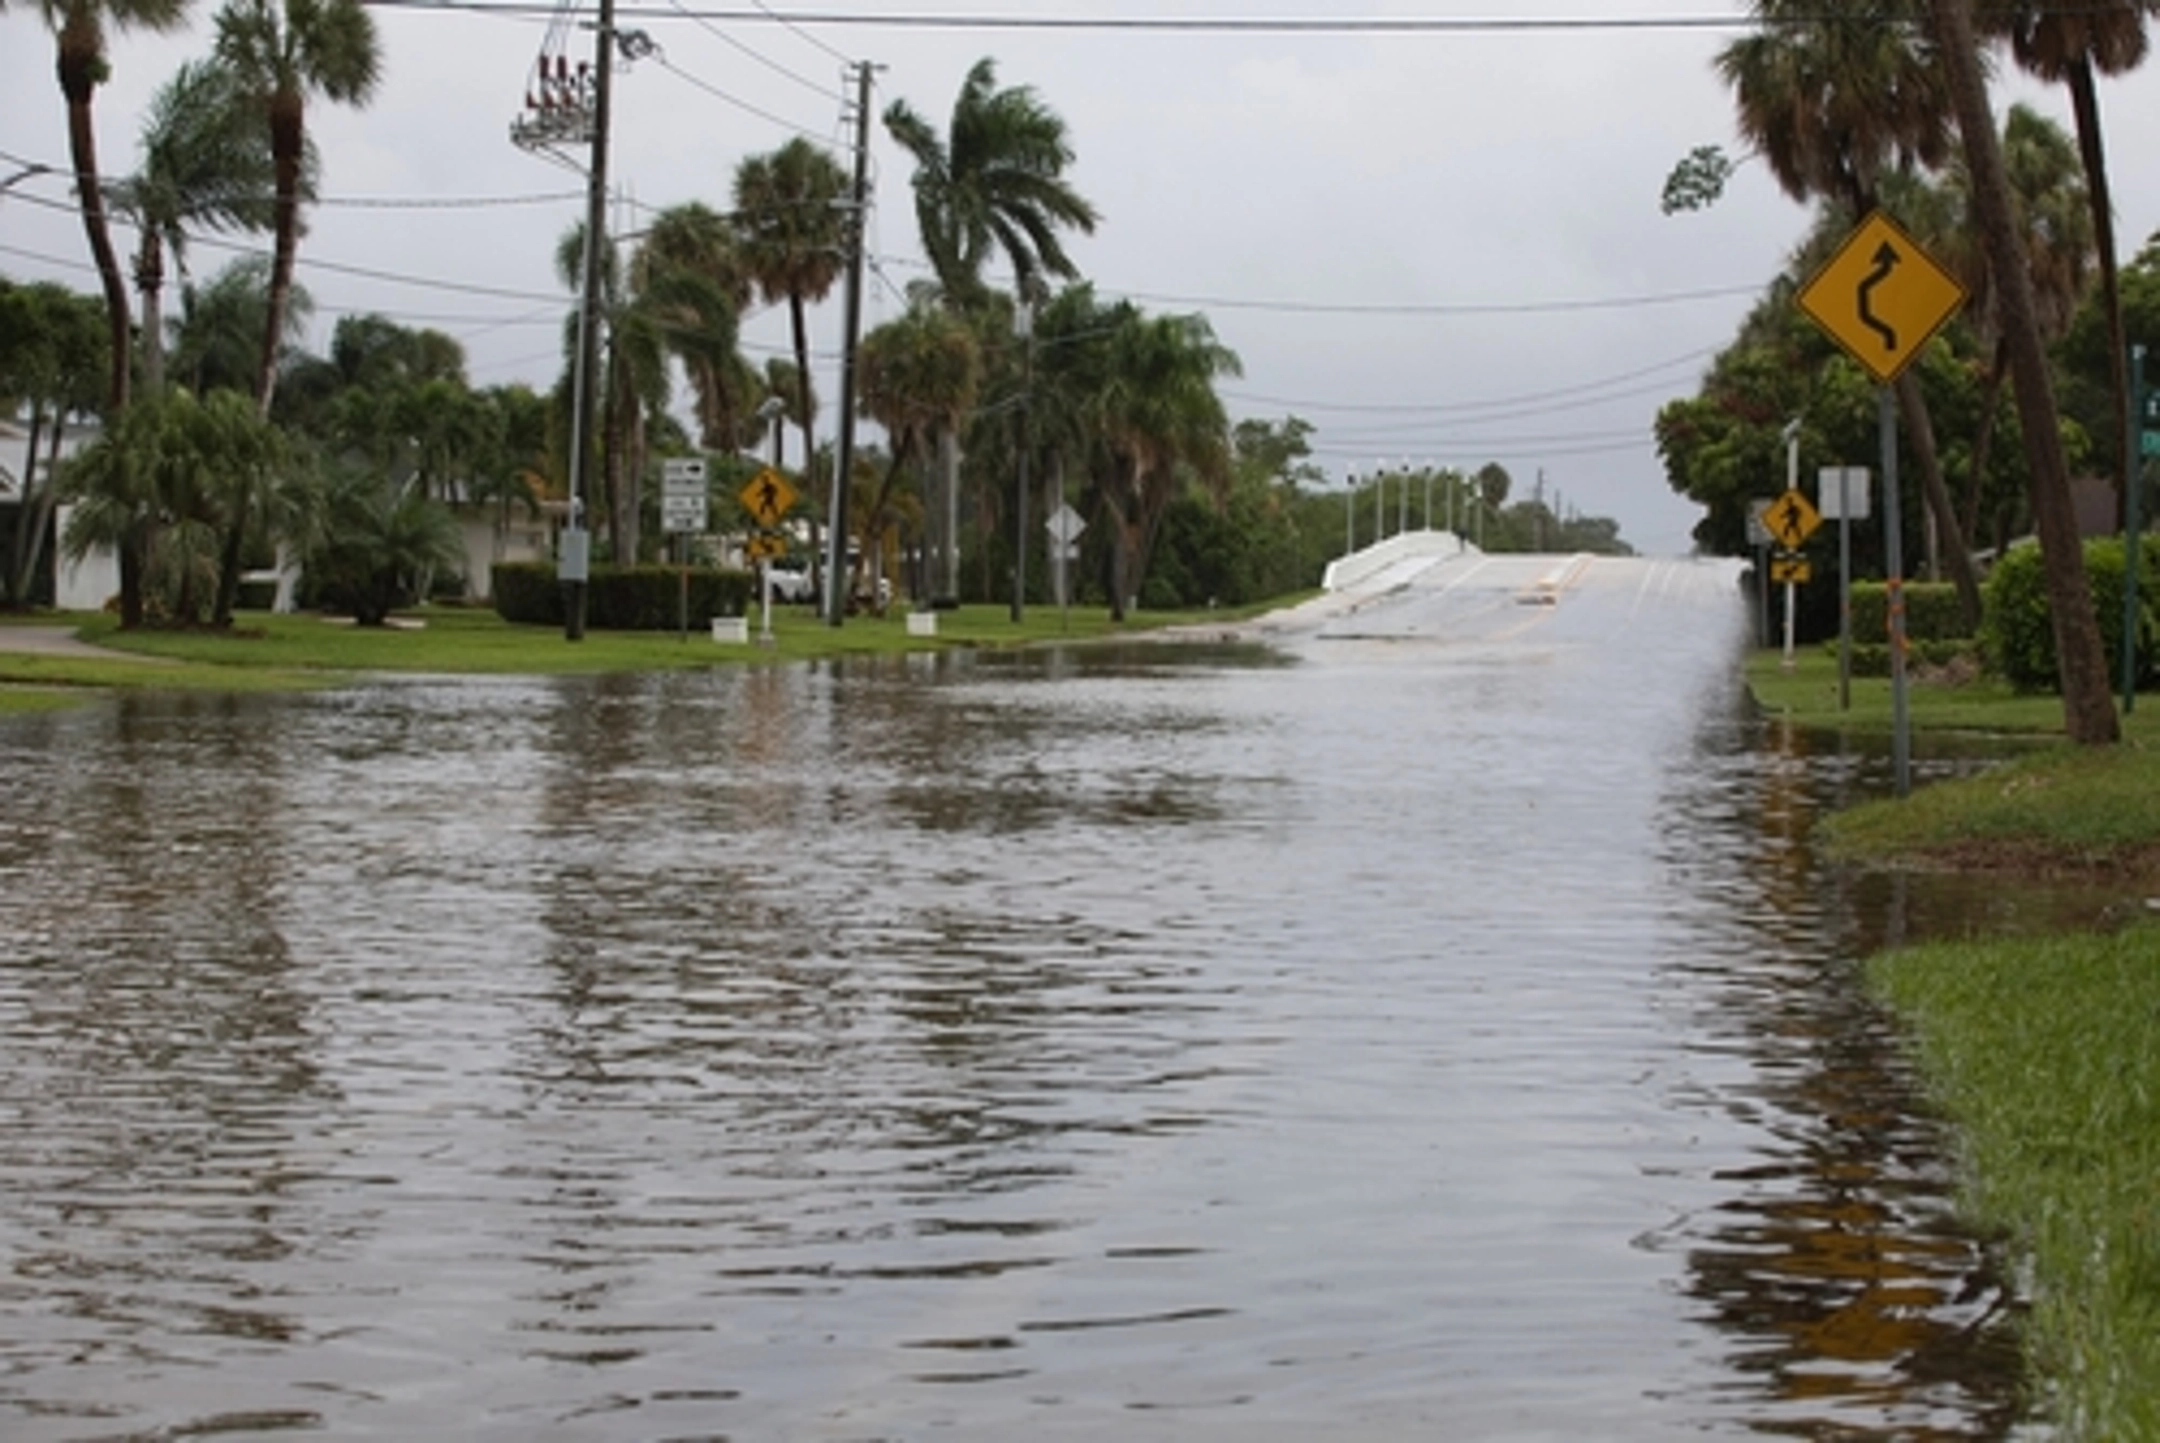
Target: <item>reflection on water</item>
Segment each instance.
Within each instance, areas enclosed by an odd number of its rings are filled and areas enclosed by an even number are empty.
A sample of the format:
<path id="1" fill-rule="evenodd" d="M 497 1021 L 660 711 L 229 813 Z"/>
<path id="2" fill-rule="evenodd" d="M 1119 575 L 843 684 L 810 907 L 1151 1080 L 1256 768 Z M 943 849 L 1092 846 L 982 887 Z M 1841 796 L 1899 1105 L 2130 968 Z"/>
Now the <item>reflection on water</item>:
<path id="1" fill-rule="evenodd" d="M 1825 872 L 1807 851 L 1808 821 L 1869 763 L 1800 755 L 1744 718 L 1730 689 L 1731 607 L 1678 595 L 1536 617 L 1507 647 L 1317 642 L 1283 653 L 1173 646 L 554 682 L 411 682 L 314 697 L 215 702 L 146 698 L 0 728 L 0 1244 L 0 1433 L 29 1440 L 300 1434 L 393 1438 L 1325 1438 L 1994 1437 L 2011 1426 L 2018 1386 L 1986 1251 L 1947 1224 L 1945 1158 L 1880 1019 L 1856 994 L 1853 957 L 1883 929 L 1880 885 Z"/>

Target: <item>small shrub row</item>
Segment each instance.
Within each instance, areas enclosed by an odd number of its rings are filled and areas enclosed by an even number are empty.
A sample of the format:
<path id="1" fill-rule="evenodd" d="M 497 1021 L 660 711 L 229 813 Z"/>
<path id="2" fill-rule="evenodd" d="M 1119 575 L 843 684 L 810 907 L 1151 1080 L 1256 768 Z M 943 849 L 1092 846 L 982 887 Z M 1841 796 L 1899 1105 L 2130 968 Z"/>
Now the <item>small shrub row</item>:
<path id="1" fill-rule="evenodd" d="M 678 627 L 683 583 L 680 568 L 660 565 L 625 567 L 593 565 L 587 589 L 587 624 L 596 630 L 665 631 Z M 511 623 L 558 626 L 565 622 L 564 590 L 549 562 L 499 563 L 492 568 L 492 590 L 496 613 Z M 755 590 L 750 572 L 694 567 L 688 574 L 687 618 L 692 627 L 703 627 L 714 616 L 746 615 Z"/>
<path id="2" fill-rule="evenodd" d="M 1983 639 L 1990 667 L 2021 692 L 2040 692 L 2060 689 L 2054 635 L 2041 551 L 2036 544 L 2014 547 L 1999 559 L 1986 583 Z M 2119 671 L 2124 631 L 2125 549 L 2121 537 L 2099 537 L 2084 543 L 2085 567 L 2103 643 L 2103 652 L 2111 677 Z M 2142 689 L 2154 679 L 2155 640 L 2160 633 L 2160 536 L 2148 536 L 2142 539 L 2134 663 L 2137 685 Z"/>
<path id="3" fill-rule="evenodd" d="M 1908 642 L 1965 640 L 1971 636 L 1961 611 L 1955 586 L 1948 583 L 1922 583 L 1903 585 Z M 1856 581 L 1851 588 L 1852 635 L 1856 643 L 1885 643 L 1889 634 L 1886 585 L 1873 581 Z"/>
<path id="4" fill-rule="evenodd" d="M 1966 638 L 1908 641 L 1907 660 L 1909 667 L 1961 671 L 1977 674 L 1983 666 L 1982 648 L 1977 640 Z M 1859 642 L 1857 628 L 1852 649 L 1851 670 L 1854 676 L 1885 677 L 1890 675 L 1891 650 L 1886 642 Z M 1835 659 L 1839 645 L 1833 641 L 1824 644 L 1827 653 Z"/>

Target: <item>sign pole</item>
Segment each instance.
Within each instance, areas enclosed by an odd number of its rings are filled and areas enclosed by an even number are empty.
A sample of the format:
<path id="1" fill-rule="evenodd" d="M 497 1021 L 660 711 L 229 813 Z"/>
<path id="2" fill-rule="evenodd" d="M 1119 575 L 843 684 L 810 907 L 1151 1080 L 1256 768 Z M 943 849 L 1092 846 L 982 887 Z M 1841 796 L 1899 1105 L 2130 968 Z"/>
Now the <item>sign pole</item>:
<path id="1" fill-rule="evenodd" d="M 1840 601 L 1840 712 L 1850 711 L 1851 654 L 1851 521 L 1850 468 L 1840 466 L 1838 479 L 1840 512 L 1839 557 Z"/>
<path id="2" fill-rule="evenodd" d="M 1796 572 L 1789 568 L 1786 573 L 1784 596 L 1784 634 L 1783 669 L 1790 671 L 1795 667 L 1796 598 Z M 1784 428 L 1783 437 L 1786 444 L 1787 472 L 1787 493 L 1795 493 L 1798 486 L 1798 435 L 1801 422 L 1796 418 Z M 1791 546 L 1790 550 L 1797 552 L 1797 546 Z"/>
<path id="3" fill-rule="evenodd" d="M 2123 710 L 2126 716 L 2134 710 L 2136 695 L 2136 646 L 2139 616 L 2138 586 L 2141 555 L 2141 521 L 2139 505 L 2144 469 L 2146 394 L 2144 376 L 2145 346 L 2138 344 L 2131 347 L 2132 380 L 2130 402 L 2135 418 L 2127 433 L 2137 441 L 2136 454 L 2129 458 L 2125 467 L 2124 522 L 2125 565 L 2122 658 Z"/>
<path id="4" fill-rule="evenodd" d="M 1910 794 L 1910 743 L 1906 667 L 1906 620 L 1904 608 L 1901 515 L 1899 488 L 1896 409 L 1890 385 L 1884 384 L 1878 387 L 1878 412 L 1884 482 L 1886 588 L 1892 696 L 1894 792 L 1900 800 Z"/>

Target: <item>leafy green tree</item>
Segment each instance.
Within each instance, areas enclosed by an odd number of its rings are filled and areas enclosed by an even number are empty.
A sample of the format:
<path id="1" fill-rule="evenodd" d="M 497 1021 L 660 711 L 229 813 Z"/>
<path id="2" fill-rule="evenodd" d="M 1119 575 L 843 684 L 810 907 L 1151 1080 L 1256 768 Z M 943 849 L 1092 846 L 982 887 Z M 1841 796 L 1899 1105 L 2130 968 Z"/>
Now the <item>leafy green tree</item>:
<path id="1" fill-rule="evenodd" d="M 325 523 L 317 541 L 304 555 L 309 586 L 326 606 L 350 613 L 358 625 L 383 625 L 394 610 L 424 598 L 433 572 L 464 564 L 463 539 L 451 512 L 413 483 L 396 481 L 371 467 L 344 465 L 333 470 L 327 494 Z"/>
<path id="2" fill-rule="evenodd" d="M 273 257 L 256 386 L 258 405 L 265 417 L 270 413 L 286 334 L 285 320 L 300 227 L 299 214 L 307 154 L 306 109 L 311 94 L 338 104 L 365 105 L 373 93 L 380 67 L 380 49 L 373 20 L 360 0 L 228 0 L 217 16 L 217 54 L 267 122 L 274 175 Z"/>
<path id="3" fill-rule="evenodd" d="M 39 0 L 40 10 L 57 43 L 57 77 L 67 105 L 70 149 L 81 216 L 103 292 L 109 333 L 107 409 L 114 416 L 126 407 L 129 393 L 132 319 L 120 263 L 111 240 L 105 208 L 106 196 L 97 161 L 92 107 L 96 88 L 110 76 L 105 32 L 138 28 L 158 32 L 176 29 L 185 18 L 186 0 Z"/>
<path id="4" fill-rule="evenodd" d="M 0 278 L 0 408 L 12 412 L 18 404 L 28 403 L 30 414 L 27 441 L 15 488 L 18 500 L 0 595 L 10 607 L 30 605 L 59 490 L 55 484 L 63 441 L 70 422 L 96 413 L 105 392 L 107 336 L 100 305 L 53 282 L 19 286 Z M 39 455 L 41 441 L 47 450 L 41 465 Z"/>
<path id="5" fill-rule="evenodd" d="M 199 399 L 188 391 L 140 398 L 69 466 L 64 482 L 69 498 L 78 503 L 63 541 L 68 555 L 78 559 L 97 546 L 111 547 L 120 558 L 122 627 L 140 627 L 150 616 L 152 604 L 163 617 L 188 626 L 216 616 L 217 538 L 245 522 L 240 513 L 257 493 L 268 490 L 293 461 L 282 432 L 262 418 L 243 393 L 221 389 Z"/>

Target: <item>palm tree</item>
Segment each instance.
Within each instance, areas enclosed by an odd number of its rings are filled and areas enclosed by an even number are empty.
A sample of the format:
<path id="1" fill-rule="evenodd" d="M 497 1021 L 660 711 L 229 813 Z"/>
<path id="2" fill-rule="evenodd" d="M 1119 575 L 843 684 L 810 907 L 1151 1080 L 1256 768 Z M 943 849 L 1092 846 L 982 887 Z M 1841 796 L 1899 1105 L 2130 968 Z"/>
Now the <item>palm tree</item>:
<path id="1" fill-rule="evenodd" d="M 842 206 L 850 187 L 847 173 L 830 153 L 798 137 L 771 154 L 745 158 L 734 177 L 735 219 L 744 259 L 758 291 L 768 304 L 785 300 L 789 308 L 798 393 L 791 413 L 803 435 L 805 494 L 816 495 L 816 450 L 812 428 L 813 406 L 809 389 L 810 367 L 805 307 L 825 297 L 842 274 L 845 221 Z M 820 550 L 815 519 L 810 537 L 813 556 Z"/>
<path id="2" fill-rule="evenodd" d="M 913 185 L 921 239 L 941 287 L 955 304 L 970 305 L 980 298 L 983 271 L 993 251 L 1002 252 L 1014 270 L 1016 293 L 1028 304 L 1045 298 L 1045 276 L 1074 279 L 1079 271 L 1061 245 L 1060 229 L 1092 233 L 1098 214 L 1062 177 L 1073 156 L 1062 119 L 1039 101 L 1030 87 L 997 88 L 994 62 L 986 56 L 970 70 L 955 101 L 946 140 L 903 101 L 893 101 L 884 114 L 887 131 L 916 161 Z"/>
<path id="3" fill-rule="evenodd" d="M 285 312 L 292 284 L 307 147 L 305 111 L 311 93 L 340 104 L 365 105 L 372 94 L 380 68 L 380 48 L 372 18 L 359 0 L 228 0 L 217 16 L 217 53 L 267 121 L 274 175 L 273 260 L 256 389 L 258 407 L 269 415 L 285 333 Z"/>
<path id="4" fill-rule="evenodd" d="M 1027 87 L 998 89 L 993 61 L 986 56 L 969 71 L 955 101 L 946 138 L 902 100 L 887 106 L 886 129 L 917 163 L 912 181 L 919 234 L 947 305 L 980 312 L 987 295 L 982 274 L 994 252 L 1002 252 L 1013 270 L 1016 297 L 1031 309 L 1046 298 L 1048 276 L 1073 280 L 1079 272 L 1059 240 L 1063 228 L 1092 234 L 1098 215 L 1062 175 L 1073 158 L 1063 120 Z M 933 507 L 947 560 L 943 591 L 957 591 L 957 500 L 960 459 L 956 427 L 934 435 L 943 505 Z"/>
<path id="5" fill-rule="evenodd" d="M 1129 601 L 1137 595 L 1163 514 L 1189 471 L 1214 488 L 1228 476 L 1230 452 L 1227 416 L 1213 385 L 1217 376 L 1239 374 L 1238 357 L 1218 343 L 1205 319 L 1197 315 L 1148 317 L 1127 301 L 1110 308 L 1100 387 L 1092 399 L 1094 417 L 1101 430 L 1103 449 L 1095 478 L 1096 491 L 1113 529 L 1111 556 L 1111 615 L 1122 621 Z"/>
<path id="6" fill-rule="evenodd" d="M 133 275 L 142 300 L 143 383 L 154 394 L 165 383 L 161 300 L 167 251 L 185 275 L 185 248 L 190 228 L 263 230 L 272 226 L 274 167 L 266 134 L 249 111 L 235 74 L 221 63 L 197 61 L 184 64 L 154 97 L 142 134 L 143 163 L 137 173 L 114 187 L 114 203 L 134 216 L 141 234 Z M 312 193 L 312 182 L 303 166 L 303 186 Z"/>
<path id="7" fill-rule="evenodd" d="M 2017 231 L 2005 169 L 1991 113 L 1968 0 L 1929 0 L 1929 10 L 1964 145 L 1977 219 L 1997 285 L 2003 333 L 2007 338 L 2028 466 L 2064 700 L 2066 735 L 2076 745 L 2103 745 L 2119 741 L 2120 731 L 2072 505 L 2048 361 L 2041 339 L 2029 272 Z"/>
<path id="8" fill-rule="evenodd" d="M 58 80 L 67 104 L 71 156 L 82 220 L 102 287 L 110 339 L 108 408 L 116 417 L 128 401 L 131 343 L 131 314 L 119 261 L 112 245 L 105 209 L 105 194 L 97 163 L 92 108 L 95 89 L 109 74 L 105 30 L 141 28 L 160 32 L 176 28 L 184 18 L 187 0 L 39 0 L 44 19 L 56 36 Z"/>
<path id="9" fill-rule="evenodd" d="M 2094 239 L 2083 174 L 2074 142 L 2056 123 L 2020 102 L 2011 106 L 2003 128 L 2002 151 L 2017 231 L 2023 244 L 2042 342 L 2051 347 L 2067 334 L 2093 277 Z M 2002 389 L 2009 376 L 2009 354 L 1992 273 L 1978 239 L 1969 174 L 1961 160 L 1948 168 L 1945 185 L 1953 214 L 1928 240 L 1962 278 L 1970 295 L 1966 314 L 1987 352 L 1978 427 L 1972 449 L 1961 520 L 1966 536 L 1977 536 Z"/>
<path id="10" fill-rule="evenodd" d="M 203 285 L 183 285 L 181 313 L 169 326 L 172 345 L 171 365 L 182 383 L 200 394 L 222 387 L 252 392 L 267 306 L 270 260 L 259 255 L 237 258 Z M 288 296 L 284 319 L 286 343 L 295 341 L 314 309 L 312 297 L 303 287 L 295 286 Z"/>
<path id="11" fill-rule="evenodd" d="M 751 280 L 727 218 L 695 202 L 664 210 L 648 228 L 631 266 L 630 287 L 638 303 L 653 315 L 663 344 L 682 364 L 695 396 L 703 445 L 732 451 L 740 442 L 757 403 L 757 377 L 738 352 L 738 318 L 751 297 Z"/>
<path id="12" fill-rule="evenodd" d="M 850 512 L 860 518 L 858 530 L 864 562 L 876 553 L 875 541 L 888 523 L 899 478 L 906 469 L 929 459 L 937 436 L 953 433 L 974 404 L 981 377 L 981 356 L 975 333 L 963 318 L 942 307 L 915 305 L 905 314 L 865 335 L 858 356 L 862 412 L 885 429 L 891 453 L 877 490 L 864 507 Z"/>
<path id="13" fill-rule="evenodd" d="M 2160 10 L 2154 0 L 2009 0 L 1988 6 L 1982 18 L 1989 29 L 2006 35 L 2019 66 L 2041 79 L 2065 85 L 2070 93 L 2099 272 L 2101 302 L 2108 329 L 2110 375 L 2120 432 L 2121 462 L 2115 474 L 2127 486 L 2138 452 L 2137 423 L 2130 416 L 2128 346 L 2121 303 L 2111 195 L 2095 76 L 2124 74 L 2141 64 L 2149 51 L 2145 17 Z"/>
<path id="14" fill-rule="evenodd" d="M 1799 0 L 1754 0 L 1752 9 L 1762 28 L 1729 44 L 1717 57 L 1718 70 L 1734 90 L 1739 128 L 1792 199 L 1827 200 L 1849 208 L 1855 221 L 1878 207 L 1885 175 L 1897 169 L 1939 165 L 1951 150 L 1952 126 L 1948 92 L 1934 42 L 1908 24 L 1911 0 L 1895 0 L 1864 10 L 1838 10 Z M 1968 624 L 1977 625 L 1980 607 L 1977 576 L 1945 484 L 1932 422 L 1917 376 L 1909 367 L 1894 383 L 1924 491 Z"/>

